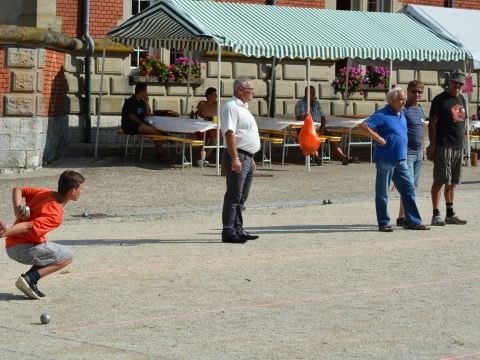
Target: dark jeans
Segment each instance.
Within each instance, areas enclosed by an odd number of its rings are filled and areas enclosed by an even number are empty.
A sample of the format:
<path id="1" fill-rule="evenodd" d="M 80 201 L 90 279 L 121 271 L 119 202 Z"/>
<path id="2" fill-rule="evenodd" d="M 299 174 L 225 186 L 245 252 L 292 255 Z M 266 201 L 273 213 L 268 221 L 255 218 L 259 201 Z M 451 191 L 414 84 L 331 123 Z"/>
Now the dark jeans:
<path id="1" fill-rule="evenodd" d="M 407 165 L 406 160 L 392 162 L 386 161 L 376 161 L 376 167 L 377 171 L 376 178 L 376 195 L 375 199 L 376 205 L 377 221 L 379 226 L 389 225 L 390 219 L 388 212 L 388 195 L 390 186 L 392 179 L 401 197 L 405 212 L 405 216 L 407 225 L 420 224 L 422 221 L 415 200 L 415 187 Z"/>
<path id="2" fill-rule="evenodd" d="M 248 196 L 253 178 L 253 157 L 240 153 L 238 154 L 242 165 L 242 169 L 240 173 L 236 173 L 232 171 L 232 160 L 230 154 L 225 150 L 223 161 L 226 173 L 226 180 L 227 190 L 224 197 L 224 201 L 222 215 L 223 228 L 222 233 L 222 238 L 236 238 L 244 233 L 242 211 Z"/>

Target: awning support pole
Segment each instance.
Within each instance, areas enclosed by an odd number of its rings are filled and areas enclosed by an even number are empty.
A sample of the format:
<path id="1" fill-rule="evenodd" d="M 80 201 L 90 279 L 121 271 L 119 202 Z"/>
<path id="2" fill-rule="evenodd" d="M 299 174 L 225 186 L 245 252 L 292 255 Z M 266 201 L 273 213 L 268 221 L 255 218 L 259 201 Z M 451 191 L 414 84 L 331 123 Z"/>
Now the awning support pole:
<path id="1" fill-rule="evenodd" d="M 276 108 L 276 67 L 277 63 L 275 57 L 273 57 L 272 60 L 271 76 L 270 81 L 270 87 L 268 109 L 268 113 L 267 117 L 275 118 Z"/>
<path id="2" fill-rule="evenodd" d="M 310 106 L 311 108 L 310 89 L 310 58 L 307 58 L 307 89 L 306 93 L 307 97 L 307 114 L 311 112 Z M 310 156 L 306 156 L 305 159 L 305 163 L 307 171 L 311 171 L 310 160 Z M 319 156 L 321 156 L 320 153 Z"/>
<path id="3" fill-rule="evenodd" d="M 470 159 L 471 155 L 470 131 L 470 121 L 469 116 L 470 118 L 469 103 L 469 99 L 468 95 L 465 97 L 466 101 L 466 110 L 465 108 L 466 116 L 467 139 L 466 144 L 466 157 L 467 167 L 470 167 L 471 165 Z M 464 60 L 464 72 L 467 73 L 467 60 Z"/>
<path id="4" fill-rule="evenodd" d="M 98 158 L 99 136 L 99 132 L 101 123 L 102 101 L 103 92 L 104 78 L 104 73 L 106 53 L 107 43 L 107 38 L 105 38 L 103 43 L 102 58 L 101 72 L 100 83 L 100 92 L 98 102 L 97 118 L 96 131 L 95 145 L 94 154 L 94 158 Z"/>
<path id="5" fill-rule="evenodd" d="M 394 85 L 393 82 L 393 62 L 390 58 L 389 63 L 389 89 L 392 89 Z"/>
<path id="6" fill-rule="evenodd" d="M 217 118 L 216 151 L 216 175 L 221 175 L 220 166 L 220 143 L 221 121 L 221 61 L 222 45 L 216 40 L 218 49 L 217 54 L 217 67 L 218 71 L 217 78 L 217 91 L 218 95 L 217 102 Z"/>
<path id="7" fill-rule="evenodd" d="M 348 100 L 349 92 L 349 72 L 350 74 L 351 63 L 350 58 L 347 58 L 346 72 L 345 75 L 345 82 L 344 101 L 344 115 L 346 116 L 348 113 L 348 108 L 349 104 Z"/>
<path id="8" fill-rule="evenodd" d="M 188 109 L 189 107 L 189 103 L 191 87 L 190 81 L 191 73 L 191 67 L 189 62 L 189 67 L 187 81 L 187 90 L 185 106 L 184 111 L 184 115 L 189 115 Z M 187 57 L 189 60 L 190 62 L 191 56 L 191 52 L 185 49 L 186 50 L 184 50 L 187 55 Z"/>

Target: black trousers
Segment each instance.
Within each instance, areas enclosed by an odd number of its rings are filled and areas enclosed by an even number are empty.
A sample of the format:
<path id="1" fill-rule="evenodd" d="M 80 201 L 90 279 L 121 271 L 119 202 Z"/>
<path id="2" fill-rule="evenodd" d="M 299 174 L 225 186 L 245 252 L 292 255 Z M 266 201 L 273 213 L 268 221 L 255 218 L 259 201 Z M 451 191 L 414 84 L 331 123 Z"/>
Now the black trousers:
<path id="1" fill-rule="evenodd" d="M 225 151 L 223 160 L 225 165 L 227 189 L 224 198 L 222 217 L 223 227 L 222 234 L 222 238 L 234 238 L 238 237 L 244 233 L 242 212 L 246 201 L 248 197 L 253 178 L 253 157 L 239 152 L 239 157 L 242 164 L 242 168 L 240 173 L 232 172 L 232 160 L 230 154 L 226 151 Z"/>

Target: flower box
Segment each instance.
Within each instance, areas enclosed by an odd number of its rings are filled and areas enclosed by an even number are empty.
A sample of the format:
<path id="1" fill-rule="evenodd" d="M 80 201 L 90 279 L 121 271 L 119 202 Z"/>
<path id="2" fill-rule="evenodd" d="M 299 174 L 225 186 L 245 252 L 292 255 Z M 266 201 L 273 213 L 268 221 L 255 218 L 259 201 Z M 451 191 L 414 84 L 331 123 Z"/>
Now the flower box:
<path id="1" fill-rule="evenodd" d="M 148 76 L 143 76 L 130 76 L 130 83 L 133 84 L 140 83 L 164 85 L 184 85 L 182 86 L 188 85 L 188 83 L 192 86 L 198 86 L 203 84 L 204 80 L 199 78 L 195 78 L 188 81 L 185 79 L 171 79 L 165 80 L 158 77 Z"/>

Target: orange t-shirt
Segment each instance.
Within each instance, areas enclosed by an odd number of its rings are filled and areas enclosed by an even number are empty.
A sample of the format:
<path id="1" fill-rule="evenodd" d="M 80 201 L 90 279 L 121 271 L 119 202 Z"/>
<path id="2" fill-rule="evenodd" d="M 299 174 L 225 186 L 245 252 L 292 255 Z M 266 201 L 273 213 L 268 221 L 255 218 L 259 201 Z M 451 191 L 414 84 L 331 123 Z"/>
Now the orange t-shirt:
<path id="1" fill-rule="evenodd" d="M 32 223 L 33 229 L 28 232 L 10 237 L 7 237 L 5 244 L 6 248 L 8 248 L 20 244 L 43 243 L 47 241 L 46 236 L 47 233 L 56 228 L 62 223 L 63 213 L 63 206 L 55 200 L 53 191 L 48 189 L 26 187 L 22 188 L 22 195 L 26 201 L 26 205 L 30 207 L 30 220 L 16 220 L 15 224 L 28 221 Z"/>

